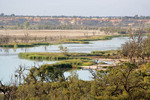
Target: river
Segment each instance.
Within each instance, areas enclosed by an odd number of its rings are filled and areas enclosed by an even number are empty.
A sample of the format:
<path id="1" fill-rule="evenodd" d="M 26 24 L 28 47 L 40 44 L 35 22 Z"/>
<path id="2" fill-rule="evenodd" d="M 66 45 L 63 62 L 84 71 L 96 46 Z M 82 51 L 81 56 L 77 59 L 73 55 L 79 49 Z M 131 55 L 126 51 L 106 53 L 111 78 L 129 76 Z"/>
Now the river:
<path id="1" fill-rule="evenodd" d="M 31 67 L 35 64 L 38 66 L 48 63 L 49 64 L 56 63 L 56 61 L 34 61 L 22 59 L 21 60 L 18 56 L 18 54 L 22 52 L 60 52 L 59 48 L 57 48 L 61 45 L 51 45 L 47 46 L 41 46 L 29 48 L 24 48 L 12 49 L 8 49 L 0 48 L 0 80 L 2 80 L 4 82 L 9 82 L 12 75 L 14 75 L 15 70 L 17 69 L 19 65 L 21 65 Z M 128 37 L 116 37 L 118 38 L 114 38 L 111 40 L 107 40 L 95 41 L 91 41 L 90 44 L 62 44 L 63 47 L 67 47 L 68 52 L 75 52 L 90 53 L 92 51 L 96 51 L 111 50 L 115 50 L 120 48 L 122 44 L 124 44 L 128 39 Z M 76 73 L 79 75 L 79 79 L 86 80 L 92 80 L 92 76 L 88 70 L 84 70 L 80 69 L 82 70 L 76 70 Z M 65 72 L 64 74 L 66 77 L 70 75 L 70 72 Z"/>

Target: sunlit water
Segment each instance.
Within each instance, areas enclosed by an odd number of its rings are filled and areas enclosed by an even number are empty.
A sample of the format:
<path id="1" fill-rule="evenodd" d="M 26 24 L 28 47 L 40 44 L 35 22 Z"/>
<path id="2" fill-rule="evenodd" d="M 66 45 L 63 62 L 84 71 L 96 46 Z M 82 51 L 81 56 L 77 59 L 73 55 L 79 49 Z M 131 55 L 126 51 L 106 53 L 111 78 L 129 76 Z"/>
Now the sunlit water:
<path id="1" fill-rule="evenodd" d="M 39 66 L 46 63 L 50 64 L 55 63 L 57 62 L 53 61 L 34 61 L 22 59 L 18 58 L 18 54 L 22 52 L 60 52 L 59 48 L 57 48 L 61 45 L 50 45 L 48 46 L 43 46 L 28 48 L 9 49 L 6 49 L 0 48 L 0 80 L 3 80 L 5 82 L 9 81 L 11 76 L 12 75 L 13 75 L 15 71 L 18 67 L 20 65 L 24 65 L 30 67 L 31 67 L 35 64 Z M 122 44 L 124 44 L 128 39 L 128 37 L 120 37 L 118 38 L 114 38 L 111 40 L 95 41 L 91 41 L 90 44 L 62 44 L 62 46 L 67 47 L 68 52 L 75 52 L 90 53 L 92 51 L 96 51 L 111 50 L 115 50 L 120 48 Z M 93 78 L 91 78 L 92 76 L 88 70 L 76 70 L 76 72 L 79 76 L 79 79 L 86 80 L 90 80 Z M 64 73 L 66 77 L 70 75 L 70 72 L 66 72 Z"/>

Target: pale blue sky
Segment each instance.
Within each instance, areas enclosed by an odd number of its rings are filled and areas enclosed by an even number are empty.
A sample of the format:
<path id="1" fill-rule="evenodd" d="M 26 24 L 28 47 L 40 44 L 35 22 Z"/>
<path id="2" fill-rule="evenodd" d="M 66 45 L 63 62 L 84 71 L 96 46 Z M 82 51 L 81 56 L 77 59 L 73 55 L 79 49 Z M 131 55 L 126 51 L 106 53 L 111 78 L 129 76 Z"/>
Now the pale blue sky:
<path id="1" fill-rule="evenodd" d="M 74 16 L 72 15 L 81 16 L 133 16 L 136 14 L 140 15 L 139 16 L 143 15 L 144 16 L 150 16 L 150 0 L 0 0 L 0 13 L 10 14 L 23 15 L 43 15 L 48 16 L 55 15 L 59 15 Z"/>

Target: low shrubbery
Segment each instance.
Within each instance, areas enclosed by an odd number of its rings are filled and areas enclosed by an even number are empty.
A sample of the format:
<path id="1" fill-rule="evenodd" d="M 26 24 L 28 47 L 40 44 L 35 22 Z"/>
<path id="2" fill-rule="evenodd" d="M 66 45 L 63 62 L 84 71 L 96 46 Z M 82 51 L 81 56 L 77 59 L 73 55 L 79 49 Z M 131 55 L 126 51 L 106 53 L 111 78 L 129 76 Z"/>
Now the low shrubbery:
<path id="1" fill-rule="evenodd" d="M 61 68 L 76 68 L 82 66 L 89 66 L 97 63 L 91 60 L 75 59 L 70 59 L 72 60 L 63 60 L 58 62 L 54 64 L 46 64 L 41 66 L 45 66 L 50 67 Z"/>
<path id="2" fill-rule="evenodd" d="M 120 50 L 108 50 L 104 51 L 93 51 L 92 50 L 91 55 L 98 56 L 106 58 L 110 57 L 108 58 L 118 58 L 120 53 Z"/>
<path id="3" fill-rule="evenodd" d="M 101 36 L 94 36 L 86 38 L 74 39 L 65 39 L 61 40 L 61 43 L 68 43 L 66 44 L 70 43 L 83 44 L 89 44 L 89 41 L 93 41 L 102 40 L 110 40 L 115 37 L 120 37 L 127 36 L 129 35 L 105 35 Z"/>
<path id="4" fill-rule="evenodd" d="M 20 53 L 19 56 L 21 58 L 29 59 L 34 60 L 42 60 L 53 61 L 62 60 L 75 59 L 79 59 L 90 60 L 90 57 L 95 57 L 99 56 L 98 57 L 106 58 L 110 57 L 108 58 L 118 58 L 119 56 L 118 54 L 121 52 L 118 50 L 108 50 L 106 51 L 93 51 L 90 53 L 66 53 L 68 52 L 62 53 L 41 53 L 37 52 L 29 53 Z"/>
<path id="5" fill-rule="evenodd" d="M 148 62 L 147 64 L 142 66 L 138 66 L 134 64 L 126 63 L 120 63 L 120 64 L 112 68 L 110 68 L 105 71 L 100 70 L 100 71 L 95 72 L 96 78 L 92 81 L 84 81 L 79 79 L 77 74 L 76 73 L 72 73 L 69 77 L 65 78 L 63 77 L 63 73 L 62 69 L 58 68 L 55 68 L 48 65 L 44 65 L 38 68 L 35 67 L 30 69 L 30 72 L 27 77 L 24 81 L 24 84 L 17 86 L 12 86 L 16 88 L 12 88 L 8 86 L 7 87 L 9 88 L 6 93 L 4 99 L 20 100 L 149 100 L 150 96 L 150 77 L 149 73 L 150 65 Z M 68 64 L 65 65 L 68 66 Z"/>
<path id="6" fill-rule="evenodd" d="M 83 53 L 36 53 L 32 52 L 34 53 L 20 53 L 19 56 L 21 58 L 29 59 L 34 60 L 42 60 L 55 61 L 60 60 L 75 59 L 90 59 L 85 56 L 89 54 Z"/>
<path id="7" fill-rule="evenodd" d="M 87 41 L 82 41 L 70 39 L 64 39 L 66 40 L 61 40 L 62 43 L 69 44 L 89 44 L 89 42 Z"/>
<path id="8" fill-rule="evenodd" d="M 127 36 L 129 35 L 104 35 L 102 36 L 94 36 L 87 38 L 73 39 L 63 40 L 65 41 L 69 41 L 74 42 L 72 41 L 78 42 L 76 41 L 81 42 L 85 41 L 83 42 L 87 41 L 91 41 L 104 40 L 110 40 L 115 37 L 120 37 Z"/>
<path id="9" fill-rule="evenodd" d="M 70 58 L 62 53 L 20 53 L 19 56 L 20 58 L 24 58 L 34 60 L 47 60 L 51 61 L 60 60 L 68 59 Z"/>

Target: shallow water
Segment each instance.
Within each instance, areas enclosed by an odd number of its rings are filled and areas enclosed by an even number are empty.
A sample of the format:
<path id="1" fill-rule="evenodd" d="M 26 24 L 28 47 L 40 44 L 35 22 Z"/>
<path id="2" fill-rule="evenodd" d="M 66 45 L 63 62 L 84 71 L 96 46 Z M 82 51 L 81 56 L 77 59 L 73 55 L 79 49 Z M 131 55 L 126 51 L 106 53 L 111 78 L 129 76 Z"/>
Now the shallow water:
<path id="1" fill-rule="evenodd" d="M 59 48 L 57 48 L 61 45 L 51 45 L 47 46 L 43 46 L 28 48 L 9 49 L 6 49 L 0 48 L 0 80 L 3 80 L 5 82 L 9 81 L 11 76 L 12 75 L 13 75 L 15 71 L 18 67 L 19 65 L 23 65 L 31 67 L 36 63 L 38 65 L 44 64 L 46 63 L 51 64 L 56 62 L 54 61 L 34 61 L 22 59 L 18 58 L 18 54 L 22 52 L 60 52 Z M 128 37 L 116 37 L 118 38 L 114 38 L 111 40 L 95 41 L 91 41 L 90 44 L 62 44 L 62 46 L 67 47 L 68 52 L 75 52 L 90 53 L 92 51 L 114 50 L 118 49 L 122 46 L 120 45 L 124 43 L 128 40 Z M 93 79 L 90 77 L 92 77 L 89 71 L 87 70 L 76 70 L 77 74 L 79 75 L 79 79 L 85 80 L 89 80 Z M 70 72 L 66 72 L 64 73 L 66 77 L 70 75 Z"/>

